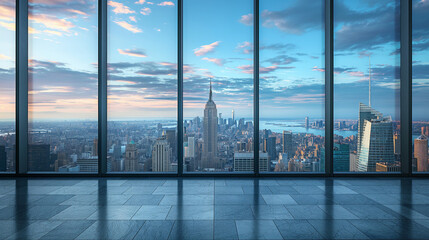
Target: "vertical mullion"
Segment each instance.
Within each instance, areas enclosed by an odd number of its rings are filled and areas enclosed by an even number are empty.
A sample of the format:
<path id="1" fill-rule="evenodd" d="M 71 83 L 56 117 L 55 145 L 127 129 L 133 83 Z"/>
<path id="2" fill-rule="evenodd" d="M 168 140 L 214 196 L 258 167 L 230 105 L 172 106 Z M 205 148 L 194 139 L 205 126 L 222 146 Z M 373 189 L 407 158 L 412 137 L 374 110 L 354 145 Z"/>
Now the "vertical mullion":
<path id="1" fill-rule="evenodd" d="M 178 85 L 177 89 L 178 93 L 178 99 L 177 97 L 178 104 L 177 133 L 178 131 L 177 137 L 178 137 L 177 141 L 178 147 L 177 145 L 178 168 L 177 172 L 178 176 L 183 176 L 183 117 L 183 0 L 178 0 L 178 24 L 177 28 L 178 34 L 178 48 L 177 57 L 178 57 L 177 61 L 178 70 L 177 75 Z"/>
<path id="2" fill-rule="evenodd" d="M 400 47 L 401 51 L 400 62 L 400 127 L 401 151 L 400 155 L 401 159 L 402 173 L 404 176 L 412 174 L 412 41 L 412 0 L 401 0 L 400 5 Z"/>
<path id="3" fill-rule="evenodd" d="M 254 146 L 254 173 L 257 177 L 260 173 L 259 164 L 259 0 L 254 0 L 253 19 L 253 54 L 253 64 L 254 76 L 253 74 L 254 80 L 254 97 L 253 101 L 254 109 L 254 134 L 253 138 Z"/>
<path id="4" fill-rule="evenodd" d="M 16 143 L 15 154 L 16 174 L 27 174 L 27 158 L 28 136 L 28 0 L 16 0 L 16 47 L 16 71 L 16 114 Z"/>
<path id="5" fill-rule="evenodd" d="M 98 174 L 102 175 L 106 174 L 107 170 L 107 1 L 99 0 L 98 3 L 98 140 Z"/>
<path id="6" fill-rule="evenodd" d="M 333 56 L 334 56 L 333 51 L 334 51 L 333 42 L 334 35 L 333 30 L 333 8 L 334 0 L 325 0 L 325 173 L 328 177 L 333 175 L 333 136 L 334 138 L 333 129 L 334 131 L 333 124 L 334 120 L 333 113 L 333 90 L 333 69 L 334 65 Z"/>

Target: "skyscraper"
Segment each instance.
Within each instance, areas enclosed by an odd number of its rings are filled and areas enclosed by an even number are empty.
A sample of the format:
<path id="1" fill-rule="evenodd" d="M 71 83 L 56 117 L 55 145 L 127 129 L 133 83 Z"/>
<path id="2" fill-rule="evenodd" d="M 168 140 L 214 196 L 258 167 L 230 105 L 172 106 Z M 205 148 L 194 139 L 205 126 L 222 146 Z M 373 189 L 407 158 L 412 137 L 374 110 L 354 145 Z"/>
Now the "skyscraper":
<path id="1" fill-rule="evenodd" d="M 51 161 L 50 152 L 50 145 L 48 144 L 29 144 L 28 147 L 28 168 L 32 171 L 52 171 L 53 169 L 53 162 Z"/>
<path id="2" fill-rule="evenodd" d="M 139 168 L 137 156 L 137 149 L 135 144 L 134 143 L 132 140 L 130 144 L 127 144 L 125 152 L 124 170 L 127 172 L 135 172 L 139 170 Z"/>
<path id="3" fill-rule="evenodd" d="M 0 146 L 0 171 L 6 171 L 7 165 L 6 149 L 5 146 Z"/>
<path id="4" fill-rule="evenodd" d="M 254 169 L 254 156 L 253 152 L 239 153 L 235 152 L 237 153 L 234 153 L 234 171 L 237 172 L 252 172 Z M 268 154 L 266 153 L 259 152 L 259 171 L 262 172 L 266 172 L 270 169 L 269 168 Z"/>
<path id="5" fill-rule="evenodd" d="M 188 137 L 188 151 L 189 153 L 188 157 L 194 158 L 195 156 L 195 138 L 193 137 Z"/>
<path id="6" fill-rule="evenodd" d="M 177 142 L 176 133 L 175 129 L 167 129 L 169 130 L 165 130 L 164 134 L 166 139 L 167 140 L 172 151 L 172 158 L 176 158 L 174 157 L 177 156 Z"/>
<path id="7" fill-rule="evenodd" d="M 349 144 L 334 144 L 334 154 L 333 158 L 334 162 L 333 168 L 334 166 L 334 172 L 348 172 L 350 169 L 350 153 Z"/>
<path id="8" fill-rule="evenodd" d="M 395 160 L 394 154 L 393 139 L 393 127 L 392 122 L 390 118 L 384 118 L 379 115 L 377 119 L 364 120 L 363 125 L 361 127 L 362 133 L 360 136 L 360 143 L 358 151 L 358 171 L 369 172 L 376 172 L 376 163 L 379 162 L 393 163 Z"/>
<path id="9" fill-rule="evenodd" d="M 269 137 L 265 139 L 264 140 L 264 146 L 263 150 L 268 153 L 269 160 L 273 160 L 275 159 L 277 154 L 276 151 L 276 137 Z"/>
<path id="10" fill-rule="evenodd" d="M 414 156 L 417 160 L 417 171 L 422 172 L 426 172 L 429 170 L 428 167 L 428 140 L 426 136 L 422 135 L 420 136 L 414 140 Z"/>
<path id="11" fill-rule="evenodd" d="M 153 147 L 152 152 L 152 171 L 155 172 L 166 172 L 170 171 L 170 169 L 172 150 L 167 139 L 163 138 L 159 138 L 161 139 L 157 139 Z"/>
<path id="12" fill-rule="evenodd" d="M 283 153 L 287 153 L 289 158 L 293 158 L 295 154 L 294 153 L 292 137 L 292 132 L 290 131 L 283 131 Z"/>
<path id="13" fill-rule="evenodd" d="M 400 153 L 400 135 L 396 133 L 393 138 L 394 138 L 394 154 L 399 155 Z"/>
<path id="14" fill-rule="evenodd" d="M 217 121 L 217 112 L 216 105 L 212 98 L 212 84 L 210 79 L 210 85 L 209 98 L 205 106 L 204 113 L 204 118 L 203 123 L 204 127 L 203 136 L 204 143 L 203 143 L 202 166 L 202 168 L 212 168 L 216 166 L 217 162 L 217 126 L 218 128 Z"/>
<path id="15" fill-rule="evenodd" d="M 309 127 L 309 117 L 305 117 L 305 128 L 308 129 Z"/>

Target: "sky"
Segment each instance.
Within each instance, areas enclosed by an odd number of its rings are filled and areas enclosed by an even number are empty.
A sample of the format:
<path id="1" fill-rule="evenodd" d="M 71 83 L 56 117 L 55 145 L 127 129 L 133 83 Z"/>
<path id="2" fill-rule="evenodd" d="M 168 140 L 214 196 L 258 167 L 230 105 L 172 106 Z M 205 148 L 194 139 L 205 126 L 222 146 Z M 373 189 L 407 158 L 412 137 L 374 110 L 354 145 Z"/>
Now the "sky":
<path id="1" fill-rule="evenodd" d="M 177 2 L 158 0 L 108 0 L 108 120 L 175 119 L 177 115 Z M 55 120 L 97 120 L 97 0 L 31 0 L 29 12 L 29 55 L 30 59 L 29 90 L 30 121 Z M 210 77 L 213 83 L 213 96 L 219 112 L 225 117 L 230 117 L 233 108 L 237 118 L 253 118 L 253 0 L 216 1 L 184 0 L 184 118 L 202 117 L 204 105 L 208 98 Z M 324 13 L 322 0 L 260 0 L 260 118 L 301 119 L 308 116 L 312 119 L 322 119 L 324 115 Z M 398 121 L 399 114 L 399 0 L 335 0 L 334 11 L 335 48 L 334 68 L 334 109 L 335 119 L 357 119 L 359 102 L 368 103 L 369 58 L 371 59 L 372 107 Z M 429 0 L 413 0 L 413 99 L 414 107 L 413 116 L 415 120 L 429 120 L 429 116 L 425 110 L 429 97 L 429 30 L 427 26 L 429 7 Z M 0 120 L 14 120 L 14 6 L 12 1 L 0 0 L 0 100 Z"/>

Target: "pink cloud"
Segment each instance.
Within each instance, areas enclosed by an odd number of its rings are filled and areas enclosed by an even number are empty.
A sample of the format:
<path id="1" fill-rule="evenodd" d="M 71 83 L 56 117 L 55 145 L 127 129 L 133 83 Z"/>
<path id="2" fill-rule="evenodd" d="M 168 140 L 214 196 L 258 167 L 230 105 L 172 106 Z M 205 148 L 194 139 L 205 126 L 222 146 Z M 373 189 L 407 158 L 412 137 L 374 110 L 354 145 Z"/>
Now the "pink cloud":
<path id="1" fill-rule="evenodd" d="M 114 8 L 112 11 L 117 14 L 128 14 L 135 13 L 135 11 L 131 10 L 130 9 L 130 8 L 121 3 L 116 2 L 112 1 L 110 1 L 109 0 L 108 5 Z"/>
<path id="2" fill-rule="evenodd" d="M 13 21 L 14 21 L 15 17 L 15 11 L 12 7 L 8 6 L 1 6 L 0 4 L 0 20 Z"/>
<path id="3" fill-rule="evenodd" d="M 5 28 L 11 31 L 15 31 L 15 23 L 11 22 L 13 23 L 0 22 L 0 26 Z"/>
<path id="4" fill-rule="evenodd" d="M 11 60 L 12 58 L 8 56 L 1 54 L 0 55 L 0 60 Z"/>
<path id="5" fill-rule="evenodd" d="M 210 44 L 201 46 L 201 47 L 194 49 L 194 54 L 197 56 L 202 56 L 210 52 L 213 52 L 215 48 L 219 45 L 220 41 L 217 41 Z"/>
<path id="6" fill-rule="evenodd" d="M 145 15 L 149 15 L 151 13 L 151 9 L 149 8 L 142 8 L 140 12 L 141 14 Z"/>
<path id="7" fill-rule="evenodd" d="M 136 4 L 143 4 L 147 1 L 145 0 L 140 0 L 136 2 L 134 3 Z"/>
<path id="8" fill-rule="evenodd" d="M 147 57 L 146 53 L 142 50 L 136 49 L 127 49 L 121 50 L 123 49 L 118 49 L 118 52 L 123 55 L 126 55 L 136 57 Z"/>
<path id="9" fill-rule="evenodd" d="M 157 4 L 160 6 L 175 6 L 175 4 L 173 2 L 169 1 L 164 1 L 164 2 Z"/>
<path id="10" fill-rule="evenodd" d="M 240 22 L 244 24 L 244 25 L 248 25 L 249 26 L 253 25 L 253 14 L 249 13 L 249 14 L 241 16 Z"/>
<path id="11" fill-rule="evenodd" d="M 47 28 L 48 28 L 64 32 L 69 32 L 71 28 L 76 27 L 73 23 L 68 21 L 64 19 L 61 19 L 43 14 L 39 14 L 35 15 L 29 15 L 29 20 L 30 20 L 43 25 Z"/>
<path id="12" fill-rule="evenodd" d="M 223 66 L 225 62 L 224 59 L 216 58 L 209 58 L 205 57 L 201 59 L 211 62 L 212 62 L 219 66 Z"/>
<path id="13" fill-rule="evenodd" d="M 88 16 L 88 14 L 79 10 L 73 9 L 67 9 L 66 11 L 73 13 L 75 13 L 81 15 Z"/>
<path id="14" fill-rule="evenodd" d="M 243 52 L 241 53 L 247 54 L 251 54 L 253 51 L 253 44 L 247 41 L 246 41 L 242 43 L 240 43 L 238 44 L 237 49 L 241 51 Z"/>
<path id="15" fill-rule="evenodd" d="M 130 24 L 124 21 L 113 21 L 117 24 L 125 29 L 134 33 L 140 33 L 143 31 L 137 27 Z"/>
<path id="16" fill-rule="evenodd" d="M 285 97 L 276 97 L 274 100 L 276 101 L 294 103 L 312 103 L 323 102 L 325 97 L 325 94 L 296 94 L 296 95 L 289 97 L 283 98 Z"/>
<path id="17" fill-rule="evenodd" d="M 312 70 L 314 71 L 325 72 L 325 69 L 317 67 L 318 66 L 314 66 Z"/>
<path id="18" fill-rule="evenodd" d="M 130 21 L 137 22 L 136 18 L 133 16 L 131 16 L 129 17 Z"/>
<path id="19" fill-rule="evenodd" d="M 241 70 L 242 70 L 243 73 L 249 74 L 253 74 L 253 65 L 244 65 L 242 66 L 238 66 L 237 68 Z"/>

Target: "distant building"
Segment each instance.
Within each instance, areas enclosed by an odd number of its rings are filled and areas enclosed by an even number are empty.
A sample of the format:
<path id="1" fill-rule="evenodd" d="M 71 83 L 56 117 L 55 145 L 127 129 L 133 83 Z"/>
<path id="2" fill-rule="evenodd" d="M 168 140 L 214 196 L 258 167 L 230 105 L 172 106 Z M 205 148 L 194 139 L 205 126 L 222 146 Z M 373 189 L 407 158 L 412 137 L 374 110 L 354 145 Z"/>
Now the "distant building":
<path id="1" fill-rule="evenodd" d="M 132 140 L 131 143 L 126 145 L 124 167 L 124 171 L 127 172 L 134 172 L 139 171 L 139 166 L 137 156 L 137 151 L 136 146 Z"/>
<path id="2" fill-rule="evenodd" d="M 309 117 L 305 117 L 305 128 L 308 129 L 309 127 Z"/>
<path id="3" fill-rule="evenodd" d="M 240 153 L 235 152 L 237 153 L 234 153 L 234 171 L 237 172 L 253 172 L 254 170 L 254 153 L 252 152 Z M 259 155 L 259 171 L 261 172 L 265 172 L 269 171 L 269 167 L 268 154 L 266 153 L 260 152 Z"/>
<path id="4" fill-rule="evenodd" d="M 426 172 L 429 170 L 428 167 L 428 140 L 426 136 L 422 135 L 420 136 L 414 140 L 414 158 L 416 158 L 417 164 L 417 171 L 422 172 Z"/>
<path id="5" fill-rule="evenodd" d="M 394 153 L 395 155 L 399 155 L 400 153 L 400 135 L 396 133 L 396 135 L 395 133 L 393 137 L 394 141 Z"/>
<path id="6" fill-rule="evenodd" d="M 264 140 L 264 146 L 263 150 L 268 153 L 269 160 L 275 160 L 276 158 L 277 153 L 276 152 L 276 137 L 269 137 L 265 139 Z"/>
<path id="7" fill-rule="evenodd" d="M 203 169 L 208 168 L 215 168 L 217 165 L 217 134 L 218 134 L 217 130 L 218 126 L 217 121 L 217 112 L 216 105 L 212 98 L 212 85 L 210 79 L 210 85 L 209 98 L 205 106 L 204 113 L 204 118 L 203 123 L 204 127 L 203 136 L 203 147 L 202 162 L 201 164 Z"/>
<path id="8" fill-rule="evenodd" d="M 165 133 L 166 140 L 168 141 L 169 145 L 172 150 L 172 154 L 171 157 L 174 158 L 177 156 L 177 143 L 176 130 L 174 129 L 167 129 L 169 130 L 165 130 L 164 135 Z"/>
<path id="9" fill-rule="evenodd" d="M 287 153 L 289 158 L 293 158 L 295 154 L 294 153 L 292 133 L 291 131 L 283 131 L 283 139 L 282 137 L 283 143 L 283 153 Z"/>
<path id="10" fill-rule="evenodd" d="M 334 172 L 349 172 L 350 170 L 350 149 L 348 144 L 334 144 L 334 156 L 333 158 L 334 162 L 333 169 L 334 167 Z"/>
<path id="11" fill-rule="evenodd" d="M 163 138 L 156 140 L 152 150 L 152 171 L 155 172 L 166 172 L 170 171 L 171 160 L 172 150 L 167 139 Z"/>
<path id="12" fill-rule="evenodd" d="M 78 159 L 76 163 L 79 167 L 80 165 L 80 171 L 83 172 L 98 172 L 98 157 L 96 156 L 90 156 L 92 157 Z"/>
<path id="13" fill-rule="evenodd" d="M 7 164 L 7 159 L 6 150 L 5 146 L 0 146 L 0 171 L 4 172 L 5 170 L 6 172 Z"/>
<path id="14" fill-rule="evenodd" d="M 51 162 L 50 153 L 50 145 L 48 144 L 29 144 L 28 147 L 28 167 L 29 171 L 53 171 L 53 162 Z"/>
<path id="15" fill-rule="evenodd" d="M 377 162 L 376 165 L 376 172 L 400 172 L 401 170 L 401 166 L 399 162 Z"/>

